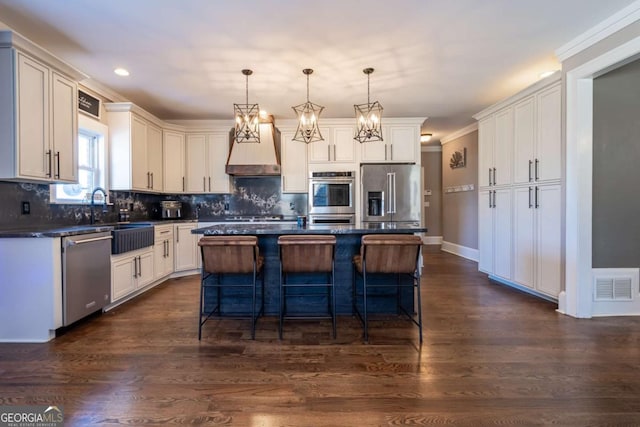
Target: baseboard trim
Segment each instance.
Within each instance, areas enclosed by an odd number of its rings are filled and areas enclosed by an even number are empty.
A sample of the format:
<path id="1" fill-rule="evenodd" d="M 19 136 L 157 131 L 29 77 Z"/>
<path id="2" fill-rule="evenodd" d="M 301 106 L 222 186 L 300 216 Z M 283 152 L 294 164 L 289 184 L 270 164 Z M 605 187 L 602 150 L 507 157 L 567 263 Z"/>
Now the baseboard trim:
<path id="1" fill-rule="evenodd" d="M 476 262 L 478 261 L 479 251 L 476 249 L 465 247 L 454 243 L 443 241 L 441 250 Z"/>
<path id="2" fill-rule="evenodd" d="M 522 292 L 530 294 L 537 297 L 554 303 L 558 303 L 558 299 L 548 295 L 527 287 L 493 275 L 488 275 L 488 278 L 495 283 L 501 285 L 507 286 L 515 289 Z"/>
<path id="3" fill-rule="evenodd" d="M 441 236 L 424 236 L 423 234 L 422 239 L 424 245 L 441 245 L 443 242 L 443 237 Z"/>

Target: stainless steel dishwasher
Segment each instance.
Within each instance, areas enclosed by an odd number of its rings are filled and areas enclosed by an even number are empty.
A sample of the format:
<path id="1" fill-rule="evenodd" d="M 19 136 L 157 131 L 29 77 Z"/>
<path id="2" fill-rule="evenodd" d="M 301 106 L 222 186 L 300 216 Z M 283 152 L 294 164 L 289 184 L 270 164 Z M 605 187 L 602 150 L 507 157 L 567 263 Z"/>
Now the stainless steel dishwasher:
<path id="1" fill-rule="evenodd" d="M 110 265 L 111 243 L 112 236 L 110 232 L 101 232 L 63 237 L 62 242 L 62 259 L 63 325 L 66 326 L 106 306 L 110 302 L 111 282 L 111 269 Z"/>

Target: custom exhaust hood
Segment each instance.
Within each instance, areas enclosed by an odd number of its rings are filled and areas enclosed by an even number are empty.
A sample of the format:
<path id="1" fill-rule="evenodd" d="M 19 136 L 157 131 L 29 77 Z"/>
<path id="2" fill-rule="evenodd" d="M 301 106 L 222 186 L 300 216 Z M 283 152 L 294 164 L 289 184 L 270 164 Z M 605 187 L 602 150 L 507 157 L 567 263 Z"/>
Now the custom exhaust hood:
<path id="1" fill-rule="evenodd" d="M 234 141 L 234 130 L 232 129 L 230 133 L 230 150 L 226 166 L 226 173 L 230 175 L 239 176 L 272 176 L 281 174 L 280 155 L 280 132 L 274 125 L 272 118 L 267 122 L 262 120 L 259 125 L 260 139 L 260 143 L 238 143 Z"/>

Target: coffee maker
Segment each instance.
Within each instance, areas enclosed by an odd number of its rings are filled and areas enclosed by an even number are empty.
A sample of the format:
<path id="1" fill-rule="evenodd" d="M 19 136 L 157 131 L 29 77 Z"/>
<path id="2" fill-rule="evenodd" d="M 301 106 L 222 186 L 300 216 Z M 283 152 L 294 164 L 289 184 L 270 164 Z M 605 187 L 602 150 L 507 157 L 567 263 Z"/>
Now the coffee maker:
<path id="1" fill-rule="evenodd" d="M 180 219 L 182 216 L 181 212 L 182 208 L 182 203 L 177 201 L 161 201 L 160 203 L 161 207 L 161 211 L 162 219 Z"/>

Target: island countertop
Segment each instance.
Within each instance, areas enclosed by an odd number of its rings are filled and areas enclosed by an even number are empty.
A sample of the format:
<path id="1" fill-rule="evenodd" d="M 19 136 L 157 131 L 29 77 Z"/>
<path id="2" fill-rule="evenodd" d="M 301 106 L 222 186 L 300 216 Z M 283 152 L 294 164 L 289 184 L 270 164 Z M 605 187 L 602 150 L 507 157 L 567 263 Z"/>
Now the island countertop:
<path id="1" fill-rule="evenodd" d="M 272 235 L 295 234 L 332 234 L 339 235 L 384 234 L 426 232 L 427 229 L 414 222 L 400 223 L 391 222 L 369 223 L 362 222 L 358 224 L 313 225 L 304 227 L 300 227 L 296 224 L 286 223 L 230 223 L 220 224 L 199 228 L 192 230 L 193 234 L 214 235 Z"/>

